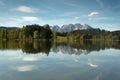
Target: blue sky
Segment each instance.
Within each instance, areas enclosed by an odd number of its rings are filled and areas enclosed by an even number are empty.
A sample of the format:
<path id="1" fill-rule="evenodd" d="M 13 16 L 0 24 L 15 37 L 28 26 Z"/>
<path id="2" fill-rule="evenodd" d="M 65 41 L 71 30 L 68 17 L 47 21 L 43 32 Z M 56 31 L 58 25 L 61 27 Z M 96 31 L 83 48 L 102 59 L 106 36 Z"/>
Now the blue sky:
<path id="1" fill-rule="evenodd" d="M 38 24 L 43 25 L 45 24 L 56 25 L 56 24 L 60 26 L 66 24 L 75 23 L 88 24 L 96 28 L 98 27 L 98 28 L 110 30 L 120 30 L 120 0 L 0 0 L 0 26 L 15 26 L 22 27 L 23 25 L 30 24 Z"/>

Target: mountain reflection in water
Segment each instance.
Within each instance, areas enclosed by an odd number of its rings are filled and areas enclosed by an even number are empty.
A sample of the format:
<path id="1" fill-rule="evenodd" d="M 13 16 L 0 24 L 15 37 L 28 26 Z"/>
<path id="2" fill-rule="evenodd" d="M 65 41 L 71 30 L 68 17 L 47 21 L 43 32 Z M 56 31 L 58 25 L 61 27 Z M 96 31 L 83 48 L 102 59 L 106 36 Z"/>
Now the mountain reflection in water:
<path id="1" fill-rule="evenodd" d="M 10 40 L 8 41 L 0 41 L 0 50 L 5 50 L 9 49 L 14 50 L 21 50 L 27 54 L 35 54 L 39 53 L 49 55 L 49 52 L 53 52 L 57 53 L 61 51 L 63 54 L 67 54 L 72 55 L 72 54 L 77 55 L 84 54 L 88 54 L 93 51 L 98 51 L 111 48 L 120 49 L 120 42 L 118 41 L 106 41 L 108 42 L 102 41 L 83 41 L 75 42 L 69 43 L 71 42 L 65 43 L 60 42 L 44 41 L 40 40 L 28 41 L 18 41 Z"/>

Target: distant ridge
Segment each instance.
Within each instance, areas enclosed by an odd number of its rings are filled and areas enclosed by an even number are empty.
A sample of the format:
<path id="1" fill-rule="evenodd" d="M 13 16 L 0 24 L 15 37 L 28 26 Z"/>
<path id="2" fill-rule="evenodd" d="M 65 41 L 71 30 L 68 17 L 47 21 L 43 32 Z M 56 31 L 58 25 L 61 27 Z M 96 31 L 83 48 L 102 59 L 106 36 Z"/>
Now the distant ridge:
<path id="1" fill-rule="evenodd" d="M 79 23 L 75 23 L 77 24 L 70 24 L 61 26 L 61 27 L 57 25 L 52 26 L 51 30 L 59 32 L 71 32 L 75 30 L 85 30 L 94 29 L 94 28 L 87 24 L 82 25 Z"/>
<path id="2" fill-rule="evenodd" d="M 19 29 L 21 28 L 15 27 L 10 27 L 0 26 L 0 30 L 3 29 L 12 30 Z"/>
<path id="3" fill-rule="evenodd" d="M 57 25 L 52 26 L 49 28 L 53 31 L 64 33 L 65 32 L 71 32 L 77 30 L 87 30 L 96 29 L 87 24 L 81 25 L 83 24 L 77 23 L 76 24 L 72 24 L 62 25 L 61 27 Z M 10 30 L 21 29 L 18 27 L 10 27 L 0 26 L 0 29 L 5 29 Z M 45 27 L 50 26 L 47 24 L 45 25 L 43 26 Z"/>

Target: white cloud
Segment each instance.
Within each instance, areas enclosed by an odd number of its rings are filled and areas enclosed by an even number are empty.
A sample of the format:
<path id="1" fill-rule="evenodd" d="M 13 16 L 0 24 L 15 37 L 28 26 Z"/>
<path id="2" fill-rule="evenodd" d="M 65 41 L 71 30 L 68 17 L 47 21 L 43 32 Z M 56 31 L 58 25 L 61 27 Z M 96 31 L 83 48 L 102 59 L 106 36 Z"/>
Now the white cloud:
<path id="1" fill-rule="evenodd" d="M 18 7 L 11 10 L 16 11 L 17 11 L 29 13 L 34 13 L 39 9 L 29 7 L 27 6 L 18 6 Z"/>
<path id="2" fill-rule="evenodd" d="M 23 57 L 22 60 L 25 61 L 37 61 L 39 59 L 36 57 Z"/>
<path id="3" fill-rule="evenodd" d="M 89 62 L 90 63 L 86 63 L 90 66 L 93 67 L 98 67 L 98 65 L 94 64 L 93 64 Z"/>
<path id="4" fill-rule="evenodd" d="M 91 12 L 91 13 L 87 15 L 90 17 L 96 15 L 100 14 L 98 13 L 100 12 Z"/>
<path id="5" fill-rule="evenodd" d="M 30 16 L 22 16 L 24 17 L 14 18 L 10 18 L 12 21 L 21 22 L 19 23 L 24 22 L 32 22 L 39 21 L 39 18 L 38 17 Z"/>
<path id="6" fill-rule="evenodd" d="M 30 16 L 23 16 L 19 17 L 16 17 L 8 18 L 8 21 L 5 22 L 0 25 L 4 24 L 2 25 L 6 26 L 13 26 L 22 27 L 23 25 L 32 24 L 39 23 L 37 22 L 41 21 L 38 17 Z"/>
<path id="7" fill-rule="evenodd" d="M 32 22 L 40 20 L 36 17 L 27 16 L 23 17 L 22 18 L 23 21 Z"/>
<path id="8" fill-rule="evenodd" d="M 15 70 L 22 72 L 28 71 L 32 71 L 35 67 L 35 65 L 27 65 L 25 66 L 20 66 L 15 68 Z"/>

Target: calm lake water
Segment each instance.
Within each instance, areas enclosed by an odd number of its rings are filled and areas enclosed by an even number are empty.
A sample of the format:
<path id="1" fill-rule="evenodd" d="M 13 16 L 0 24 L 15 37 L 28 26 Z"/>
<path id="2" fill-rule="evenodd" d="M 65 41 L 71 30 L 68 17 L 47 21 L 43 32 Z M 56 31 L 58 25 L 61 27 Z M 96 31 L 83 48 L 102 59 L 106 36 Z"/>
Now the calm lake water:
<path id="1" fill-rule="evenodd" d="M 36 41 L 30 41 L 32 42 L 26 41 L 1 41 L 0 44 L 0 80 L 120 80 L 120 42 L 97 42 L 87 41 L 83 41 L 72 43 L 61 43 L 45 41 L 46 42 Z"/>

